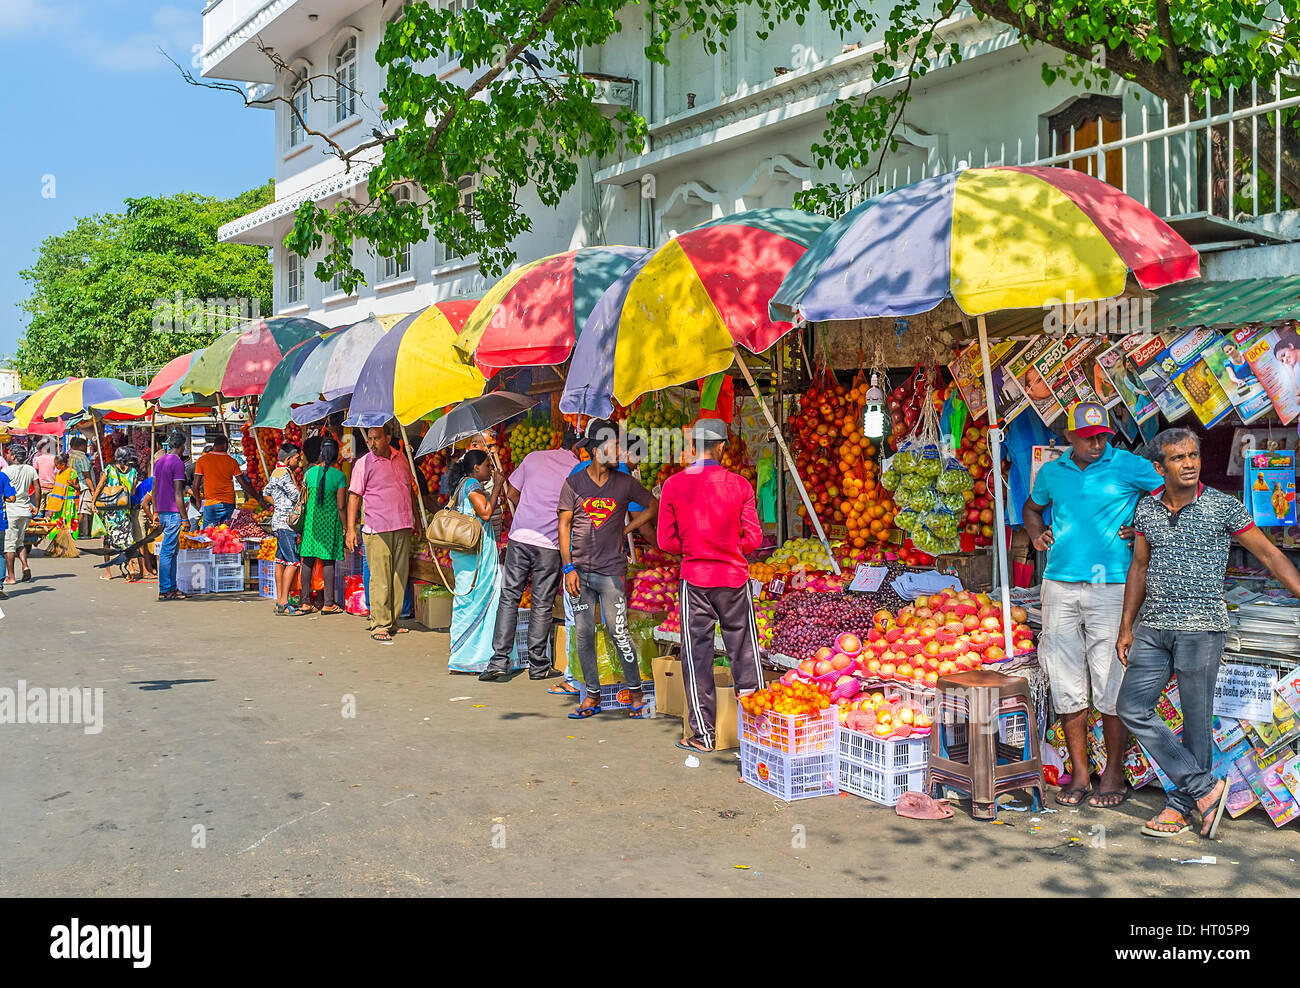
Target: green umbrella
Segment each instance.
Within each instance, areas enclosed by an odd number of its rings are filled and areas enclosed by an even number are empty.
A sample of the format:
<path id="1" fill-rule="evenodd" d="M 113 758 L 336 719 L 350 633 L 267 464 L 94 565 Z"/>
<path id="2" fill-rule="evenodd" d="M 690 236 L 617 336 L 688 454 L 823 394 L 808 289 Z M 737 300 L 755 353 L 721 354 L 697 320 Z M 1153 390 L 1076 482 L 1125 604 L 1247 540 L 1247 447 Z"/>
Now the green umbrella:
<path id="1" fill-rule="evenodd" d="M 343 330 L 333 330 L 321 335 L 315 335 L 292 347 L 276 365 L 270 373 L 259 401 L 257 414 L 252 427 L 261 428 L 283 429 L 291 420 L 291 412 L 294 402 L 292 393 L 295 377 L 305 361 L 322 343 Z M 311 400 L 319 395 L 313 395 Z"/>

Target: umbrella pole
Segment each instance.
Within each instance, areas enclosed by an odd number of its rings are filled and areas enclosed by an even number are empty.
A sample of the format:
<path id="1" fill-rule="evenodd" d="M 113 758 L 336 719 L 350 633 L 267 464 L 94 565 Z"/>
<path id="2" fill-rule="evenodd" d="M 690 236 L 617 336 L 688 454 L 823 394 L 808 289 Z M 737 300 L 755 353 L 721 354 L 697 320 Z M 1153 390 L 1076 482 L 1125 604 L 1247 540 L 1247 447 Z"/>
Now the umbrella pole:
<path id="1" fill-rule="evenodd" d="M 100 421 L 92 414 L 92 423 L 95 433 L 97 441 L 97 447 L 100 455 L 101 475 L 106 471 L 107 465 L 104 456 L 102 437 L 102 427 Z"/>
<path id="2" fill-rule="evenodd" d="M 791 453 L 767 403 L 763 397 L 738 348 L 734 347 L 735 353 L 735 360 L 758 402 L 764 416 L 785 459 L 788 468 L 819 539 L 825 548 L 831 560 L 832 569 L 837 576 L 842 572 L 835 558 L 829 542 L 815 511 L 805 487 L 797 471 L 794 458 Z"/>
<path id="3" fill-rule="evenodd" d="M 416 469 L 411 451 L 409 438 L 407 437 L 406 427 L 399 422 L 403 439 L 403 444 L 410 467 L 412 471 L 413 479 L 415 479 Z M 422 532 L 428 529 L 428 523 L 425 508 L 422 497 L 418 497 L 422 526 Z M 416 480 L 417 488 L 418 493 L 418 480 Z"/>
<path id="4" fill-rule="evenodd" d="M 1000 590 L 1000 597 L 1005 649 L 1008 657 L 1014 656 L 1011 615 L 1010 588 L 1008 576 L 1008 551 L 1005 529 L 1005 517 L 1001 462 L 1001 447 L 1002 431 L 997 425 L 996 393 L 994 389 L 989 352 L 985 315 L 978 315 L 977 322 L 986 400 L 993 482 L 995 517 L 994 550 L 997 562 L 997 568 L 994 576 L 996 588 Z"/>

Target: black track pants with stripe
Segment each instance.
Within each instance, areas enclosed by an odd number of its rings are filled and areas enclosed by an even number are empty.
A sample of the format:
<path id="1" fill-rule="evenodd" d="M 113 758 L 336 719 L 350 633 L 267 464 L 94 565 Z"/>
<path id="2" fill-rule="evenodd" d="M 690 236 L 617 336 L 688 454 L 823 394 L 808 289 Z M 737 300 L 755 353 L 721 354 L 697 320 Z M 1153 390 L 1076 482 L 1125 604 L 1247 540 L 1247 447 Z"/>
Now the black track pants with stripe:
<path id="1" fill-rule="evenodd" d="M 679 593 L 679 608 L 682 633 L 682 661 L 688 723 L 695 739 L 711 747 L 715 744 L 716 692 L 714 676 L 714 624 L 720 625 L 725 653 L 729 659 L 737 693 L 761 688 L 762 679 L 755 614 L 748 583 L 738 588 L 694 586 L 682 580 Z"/>

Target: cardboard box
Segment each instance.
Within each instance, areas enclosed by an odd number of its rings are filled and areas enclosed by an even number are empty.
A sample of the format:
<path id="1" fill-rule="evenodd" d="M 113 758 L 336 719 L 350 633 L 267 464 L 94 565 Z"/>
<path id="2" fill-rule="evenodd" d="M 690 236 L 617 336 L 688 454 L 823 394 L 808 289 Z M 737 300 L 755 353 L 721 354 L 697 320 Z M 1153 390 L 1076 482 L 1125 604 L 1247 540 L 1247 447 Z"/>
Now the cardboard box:
<path id="1" fill-rule="evenodd" d="M 715 751 L 739 748 L 738 725 L 738 704 L 735 693 L 734 683 L 730 671 L 724 668 L 714 668 L 715 686 Z M 683 741 L 692 735 L 689 719 L 683 715 Z"/>
<path id="2" fill-rule="evenodd" d="M 439 631 L 447 631 L 450 627 L 452 615 L 453 597 L 447 594 L 421 594 L 417 595 L 414 602 L 415 618 L 423 627 Z"/>
<path id="3" fill-rule="evenodd" d="M 555 626 L 552 653 L 554 667 L 562 672 L 567 670 L 568 651 L 567 646 L 567 628 L 562 624 Z"/>
<path id="4" fill-rule="evenodd" d="M 658 716 L 683 717 L 685 706 L 684 682 L 679 657 L 666 655 L 652 659 L 653 676 L 655 685 L 656 711 Z"/>

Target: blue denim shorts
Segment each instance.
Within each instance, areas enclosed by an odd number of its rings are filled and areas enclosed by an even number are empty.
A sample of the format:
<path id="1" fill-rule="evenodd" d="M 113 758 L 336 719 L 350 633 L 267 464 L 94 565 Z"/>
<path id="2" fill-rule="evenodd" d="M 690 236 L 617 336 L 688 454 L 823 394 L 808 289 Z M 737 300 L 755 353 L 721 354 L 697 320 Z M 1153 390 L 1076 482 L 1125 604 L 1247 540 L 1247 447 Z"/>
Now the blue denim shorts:
<path id="1" fill-rule="evenodd" d="M 276 562 L 288 565 L 298 565 L 301 560 L 299 552 L 299 535 L 290 529 L 277 529 L 276 533 L 277 545 Z"/>

